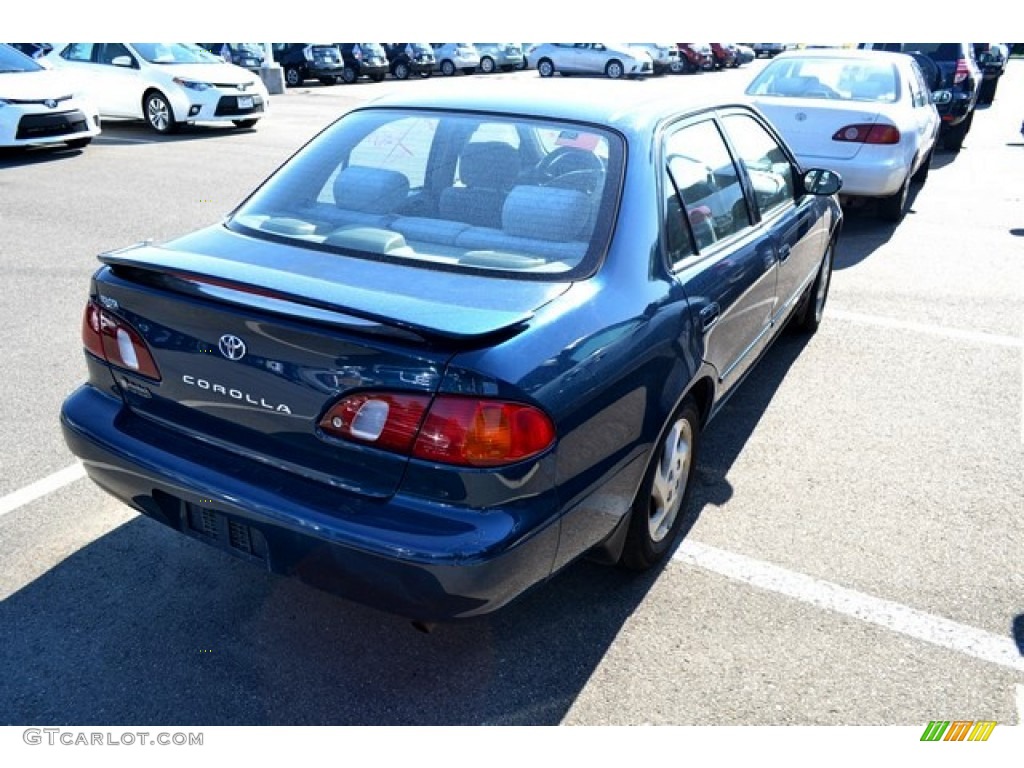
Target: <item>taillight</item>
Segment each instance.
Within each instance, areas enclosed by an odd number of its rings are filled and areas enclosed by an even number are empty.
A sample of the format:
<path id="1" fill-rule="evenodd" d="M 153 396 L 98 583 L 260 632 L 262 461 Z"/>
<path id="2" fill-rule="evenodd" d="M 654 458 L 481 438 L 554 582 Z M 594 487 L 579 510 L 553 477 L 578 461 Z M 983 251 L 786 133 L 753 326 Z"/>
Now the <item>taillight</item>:
<path id="1" fill-rule="evenodd" d="M 150 351 L 144 339 L 132 326 L 120 318 L 101 308 L 91 300 L 87 304 L 83 320 L 82 333 L 83 343 L 87 350 L 114 366 L 132 371 L 146 377 L 157 381 L 161 380 L 161 376 Z"/>
<path id="2" fill-rule="evenodd" d="M 957 60 L 954 76 L 954 83 L 958 84 L 966 80 L 970 73 L 966 59 L 961 58 Z"/>
<path id="3" fill-rule="evenodd" d="M 318 425 L 327 434 L 356 442 L 369 444 L 388 450 L 403 453 L 409 453 L 423 417 L 431 398 L 425 395 L 390 393 L 360 393 L 346 397 L 329 409 Z"/>
<path id="4" fill-rule="evenodd" d="M 852 124 L 839 129 L 832 137 L 834 141 L 874 144 L 898 144 L 901 137 L 899 130 L 894 126 L 887 124 Z"/>
<path id="5" fill-rule="evenodd" d="M 491 467 L 515 463 L 535 456 L 549 448 L 555 439 L 555 429 L 549 418 L 537 408 L 526 404 L 506 401 L 441 395 L 430 402 L 430 396 L 411 394 L 364 392 L 345 397 L 331 408 L 320 421 L 319 427 L 329 435 L 405 454 L 428 461 L 462 466 Z"/>

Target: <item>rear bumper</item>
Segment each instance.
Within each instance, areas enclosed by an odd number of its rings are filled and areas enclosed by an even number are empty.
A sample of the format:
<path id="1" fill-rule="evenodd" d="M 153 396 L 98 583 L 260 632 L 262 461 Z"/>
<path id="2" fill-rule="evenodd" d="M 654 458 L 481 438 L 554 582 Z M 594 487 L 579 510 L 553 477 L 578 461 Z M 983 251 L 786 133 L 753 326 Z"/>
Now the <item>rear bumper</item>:
<path id="1" fill-rule="evenodd" d="M 434 508 L 420 500 L 396 496 L 384 501 L 367 500 L 256 461 L 228 454 L 132 414 L 120 401 L 86 384 L 67 397 L 60 414 L 66 444 L 82 461 L 89 477 L 105 490 L 151 519 L 238 556 L 264 564 L 268 569 L 365 604 L 414 619 L 436 621 L 473 616 L 493 611 L 550 575 L 558 543 L 558 520 L 526 533 L 504 512 Z"/>
<path id="2" fill-rule="evenodd" d="M 865 146 L 860 151 L 857 158 L 846 160 L 799 155 L 800 162 L 805 168 L 816 167 L 827 168 L 839 173 L 843 181 L 840 193 L 841 197 L 883 197 L 895 194 L 901 187 L 908 174 L 908 160 L 901 156 L 867 158 L 862 155 L 872 148 Z"/>

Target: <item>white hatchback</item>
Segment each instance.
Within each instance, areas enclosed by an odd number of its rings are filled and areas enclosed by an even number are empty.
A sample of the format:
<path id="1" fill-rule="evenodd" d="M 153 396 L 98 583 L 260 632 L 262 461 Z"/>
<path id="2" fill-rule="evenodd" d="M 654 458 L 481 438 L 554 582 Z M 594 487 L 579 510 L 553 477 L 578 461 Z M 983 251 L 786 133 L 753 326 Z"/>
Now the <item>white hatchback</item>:
<path id="1" fill-rule="evenodd" d="M 251 128 L 269 109 L 269 94 L 259 76 L 241 67 L 231 64 L 191 43 L 71 43 L 57 48 L 46 57 L 56 66 L 79 73 L 81 85 L 96 103 L 102 117 L 143 119 L 158 133 L 172 133 L 184 124 L 203 121 L 230 122 L 241 128 Z"/>
<path id="2" fill-rule="evenodd" d="M 85 147 L 100 131 L 100 120 L 97 110 L 78 92 L 66 74 L 45 68 L 31 58 L 5 44 L 0 44 L 0 146 L 10 147 L 63 144 L 71 148 Z"/>
<path id="3" fill-rule="evenodd" d="M 843 197 L 878 198 L 878 212 L 883 219 L 899 222 L 905 213 L 910 184 L 926 181 L 941 122 L 930 90 L 916 61 L 908 54 L 866 50 L 824 49 L 792 51 L 779 54 L 753 79 L 745 93 L 777 128 L 805 167 L 822 166 L 838 172 L 843 180 Z"/>

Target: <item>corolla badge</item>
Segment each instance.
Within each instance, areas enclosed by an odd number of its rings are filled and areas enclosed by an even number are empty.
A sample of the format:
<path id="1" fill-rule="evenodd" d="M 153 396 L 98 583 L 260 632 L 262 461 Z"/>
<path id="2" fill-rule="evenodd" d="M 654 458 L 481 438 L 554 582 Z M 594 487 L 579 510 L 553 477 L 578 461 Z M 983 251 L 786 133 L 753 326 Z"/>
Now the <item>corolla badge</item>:
<path id="1" fill-rule="evenodd" d="M 220 337 L 218 346 L 221 353 L 225 358 L 235 361 L 242 359 L 246 353 L 246 345 L 240 338 L 231 334 L 225 334 Z"/>
<path id="2" fill-rule="evenodd" d="M 798 121 L 805 121 L 807 118 L 807 114 L 802 112 L 797 112 L 795 115 L 795 119 Z"/>

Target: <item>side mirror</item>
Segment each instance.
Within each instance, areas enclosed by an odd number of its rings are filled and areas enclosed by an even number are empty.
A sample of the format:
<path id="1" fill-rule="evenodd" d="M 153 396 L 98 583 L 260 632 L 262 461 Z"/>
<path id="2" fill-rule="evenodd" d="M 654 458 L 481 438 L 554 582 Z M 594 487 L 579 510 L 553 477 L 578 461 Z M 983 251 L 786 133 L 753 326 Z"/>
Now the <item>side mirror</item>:
<path id="1" fill-rule="evenodd" d="M 931 102 L 937 105 L 942 105 L 949 104 L 953 99 L 953 95 L 951 91 L 947 89 L 942 89 L 944 90 L 933 91 L 931 95 Z"/>
<path id="2" fill-rule="evenodd" d="M 127 55 L 115 56 L 111 61 L 111 64 L 118 67 L 132 68 L 134 64 L 133 59 Z"/>
<path id="3" fill-rule="evenodd" d="M 839 192 L 842 186 L 842 179 L 838 173 L 826 169 L 818 168 L 813 168 L 805 172 L 803 179 L 803 183 L 805 191 L 810 194 L 824 196 L 834 195 Z"/>

